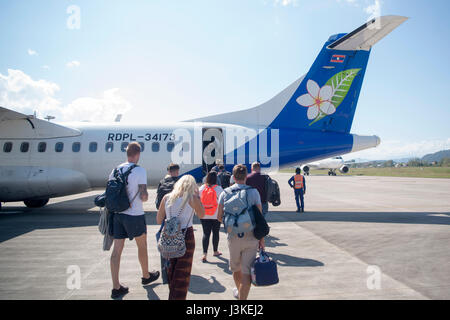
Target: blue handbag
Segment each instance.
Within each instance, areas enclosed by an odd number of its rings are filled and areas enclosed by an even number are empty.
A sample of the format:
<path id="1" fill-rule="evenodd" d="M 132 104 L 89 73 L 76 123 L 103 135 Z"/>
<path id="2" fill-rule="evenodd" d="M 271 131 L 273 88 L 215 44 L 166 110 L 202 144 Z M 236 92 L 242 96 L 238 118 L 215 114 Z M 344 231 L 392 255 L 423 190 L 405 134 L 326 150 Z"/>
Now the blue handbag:
<path id="1" fill-rule="evenodd" d="M 259 256 L 255 260 L 251 269 L 252 284 L 256 286 L 268 286 L 273 285 L 278 283 L 279 281 L 277 270 L 277 265 L 275 261 L 271 260 L 267 253 L 262 249 L 259 250 Z"/>

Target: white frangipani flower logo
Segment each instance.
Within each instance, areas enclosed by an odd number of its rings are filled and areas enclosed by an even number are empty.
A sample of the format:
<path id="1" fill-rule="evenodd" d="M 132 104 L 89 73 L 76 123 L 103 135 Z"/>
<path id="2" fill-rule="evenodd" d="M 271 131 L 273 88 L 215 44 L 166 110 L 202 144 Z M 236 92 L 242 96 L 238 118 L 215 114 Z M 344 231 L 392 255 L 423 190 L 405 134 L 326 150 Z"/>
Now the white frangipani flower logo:
<path id="1" fill-rule="evenodd" d="M 307 89 L 308 93 L 301 96 L 296 99 L 297 103 L 303 106 L 308 108 L 307 115 L 308 119 L 312 120 L 317 118 L 320 116 L 330 115 L 336 112 L 336 108 L 334 104 L 330 101 L 334 94 L 333 89 L 330 85 L 326 85 L 321 88 L 319 86 L 316 82 L 312 80 L 307 80 Z"/>

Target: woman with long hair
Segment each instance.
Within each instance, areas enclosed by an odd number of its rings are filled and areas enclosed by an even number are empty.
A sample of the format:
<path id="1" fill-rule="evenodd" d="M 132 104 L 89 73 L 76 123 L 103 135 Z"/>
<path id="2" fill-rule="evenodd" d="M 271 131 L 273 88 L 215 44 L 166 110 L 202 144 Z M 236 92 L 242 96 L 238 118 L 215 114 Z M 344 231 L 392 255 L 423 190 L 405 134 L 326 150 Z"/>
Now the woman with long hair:
<path id="1" fill-rule="evenodd" d="M 217 257 L 223 254 L 218 251 L 219 239 L 220 223 L 217 218 L 218 210 L 218 199 L 223 190 L 221 186 L 217 185 L 217 172 L 211 170 L 207 175 L 205 184 L 201 186 L 199 190 L 202 203 L 205 209 L 205 216 L 201 220 L 203 231 L 203 240 L 202 238 L 203 251 L 202 262 L 207 262 L 207 255 L 211 232 L 213 235 L 212 239 L 213 245 L 213 256 Z"/>
<path id="2" fill-rule="evenodd" d="M 204 217 L 205 211 L 200 200 L 199 191 L 195 179 L 190 175 L 185 175 L 177 181 L 172 192 L 164 196 L 161 202 L 157 215 L 157 223 L 160 224 L 168 217 L 177 216 L 181 224 L 181 229 L 185 232 L 186 253 L 182 257 L 169 260 L 168 276 L 169 286 L 169 300 L 185 300 L 187 295 L 190 281 L 193 257 L 195 249 L 195 241 L 193 227 L 192 228 L 194 212 L 200 219 Z"/>

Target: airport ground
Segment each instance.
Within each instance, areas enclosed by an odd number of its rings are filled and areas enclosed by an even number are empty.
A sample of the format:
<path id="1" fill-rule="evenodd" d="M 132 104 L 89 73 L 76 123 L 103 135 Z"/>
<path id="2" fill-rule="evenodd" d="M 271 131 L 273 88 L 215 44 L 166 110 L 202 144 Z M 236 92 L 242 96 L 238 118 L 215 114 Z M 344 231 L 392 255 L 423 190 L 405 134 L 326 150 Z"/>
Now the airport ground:
<path id="1" fill-rule="evenodd" d="M 280 284 L 270 287 L 253 287 L 248 299 L 450 299 L 450 195 L 450 179 L 434 179 L 351 176 L 307 176 L 306 212 L 301 214 L 295 212 L 293 193 L 286 183 L 291 174 L 280 173 L 273 176 L 281 184 L 282 204 L 278 207 L 270 207 L 269 222 L 272 230 L 266 241 L 268 252 L 278 265 Z M 4 204 L 0 217 L 0 299 L 110 299 L 111 284 L 109 266 L 110 252 L 102 251 L 102 237 L 98 231 L 98 209 L 93 206 L 93 198 L 100 191 L 92 191 L 83 194 L 54 199 L 44 208 L 30 210 L 21 203 Z M 201 263 L 201 226 L 196 218 L 195 223 L 196 248 L 188 299 L 232 299 L 233 280 L 228 267 L 228 253 L 225 233 L 221 233 L 220 249 L 224 256 L 217 258 L 209 254 L 207 263 Z M 140 271 L 135 243 L 127 240 L 123 255 L 120 273 L 122 282 L 131 289 L 124 299 L 168 299 L 168 287 L 159 280 L 144 288 L 140 283 Z M 154 236 L 159 227 L 155 222 L 155 189 L 151 189 L 149 202 L 145 206 L 148 229 L 149 260 L 151 269 L 160 269 L 160 264 Z M 79 289 L 73 287 L 73 272 L 79 268 L 81 284 Z"/>
<path id="2" fill-rule="evenodd" d="M 336 175 L 370 176 L 398 177 L 430 178 L 450 178 L 450 167 L 401 167 L 397 168 L 393 167 L 381 167 L 377 168 L 374 167 L 370 168 L 350 168 L 349 173 L 345 174 L 342 173 L 338 170 L 336 170 Z M 317 170 L 310 170 L 310 175 L 328 175 L 329 169 L 323 169 Z M 294 168 L 289 169 L 284 169 L 280 172 L 286 173 L 294 172 Z"/>

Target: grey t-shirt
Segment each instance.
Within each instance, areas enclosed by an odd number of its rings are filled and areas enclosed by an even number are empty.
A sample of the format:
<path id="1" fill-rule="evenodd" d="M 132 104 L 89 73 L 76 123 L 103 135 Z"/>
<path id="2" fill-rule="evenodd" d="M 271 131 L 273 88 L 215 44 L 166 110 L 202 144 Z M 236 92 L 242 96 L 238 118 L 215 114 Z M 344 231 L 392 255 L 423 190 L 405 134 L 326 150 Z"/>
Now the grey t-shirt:
<path id="1" fill-rule="evenodd" d="M 248 189 L 246 188 L 250 188 L 247 185 L 243 184 L 234 184 L 234 185 L 230 187 L 225 189 L 224 191 L 230 191 L 238 189 L 247 189 L 248 204 L 249 206 L 256 205 L 261 205 L 261 199 L 259 193 L 255 188 Z M 226 192 L 222 192 L 220 195 L 218 203 L 220 204 L 218 205 L 223 205 L 224 203 L 224 197 Z"/>

